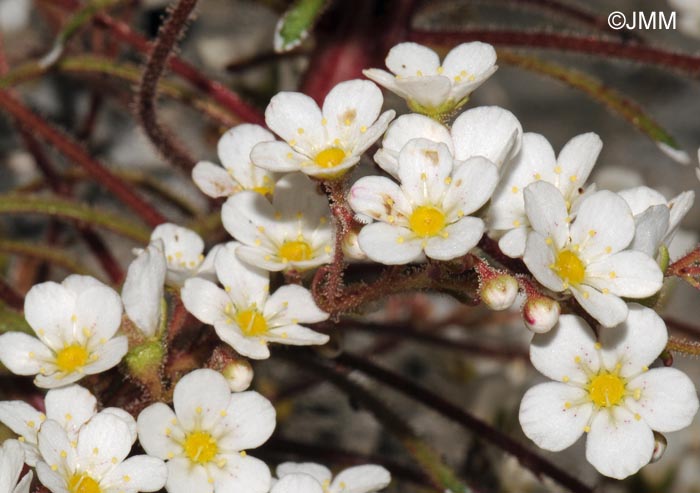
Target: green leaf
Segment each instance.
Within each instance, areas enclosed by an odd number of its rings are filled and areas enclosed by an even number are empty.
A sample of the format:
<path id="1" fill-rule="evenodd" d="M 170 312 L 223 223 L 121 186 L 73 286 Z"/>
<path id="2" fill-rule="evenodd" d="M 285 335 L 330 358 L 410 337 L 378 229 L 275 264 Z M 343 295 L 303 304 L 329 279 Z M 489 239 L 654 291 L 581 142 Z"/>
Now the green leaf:
<path id="1" fill-rule="evenodd" d="M 279 53 L 288 52 L 297 46 L 304 40 L 323 11 L 326 4 L 326 0 L 299 0 L 286 12 L 277 24 L 274 37 L 274 43 L 275 51 Z"/>

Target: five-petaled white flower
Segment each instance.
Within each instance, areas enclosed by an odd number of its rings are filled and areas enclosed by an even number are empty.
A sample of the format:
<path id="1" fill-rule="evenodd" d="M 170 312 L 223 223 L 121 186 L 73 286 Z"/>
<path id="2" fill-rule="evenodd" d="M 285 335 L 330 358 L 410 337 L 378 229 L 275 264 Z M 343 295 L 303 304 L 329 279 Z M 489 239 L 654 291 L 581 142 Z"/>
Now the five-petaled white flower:
<path id="1" fill-rule="evenodd" d="M 410 42 L 404 42 L 395 46 L 390 50 L 385 62 L 387 67 L 392 73 L 379 69 L 367 69 L 363 71 L 364 75 L 405 99 L 412 111 L 432 116 L 437 116 L 454 111 L 464 105 L 469 100 L 469 95 L 483 83 L 497 70 L 495 49 L 490 45 L 480 42 L 463 43 L 452 49 L 441 64 L 439 57 L 433 50 L 425 46 Z"/>
<path id="2" fill-rule="evenodd" d="M 7 493 L 29 493 L 33 474 L 30 470 L 21 480 L 19 479 L 24 463 L 24 451 L 18 440 L 5 440 L 0 448 L 0 492 Z"/>
<path id="3" fill-rule="evenodd" d="M 18 332 L 8 332 L 0 336 L 0 360 L 12 372 L 21 375 L 37 375 L 34 381 L 37 386 L 45 388 L 59 387 L 75 382 L 84 376 L 99 373 L 116 366 L 127 352 L 128 345 L 126 336 L 114 336 L 121 325 L 122 306 L 120 297 L 114 290 L 89 276 L 70 275 L 62 283 L 46 282 L 33 286 L 25 298 L 24 312 L 26 320 L 39 338 Z"/>
<path id="4" fill-rule="evenodd" d="M 489 199 L 498 179 L 498 172 L 495 165 L 483 157 L 474 157 L 464 162 L 455 162 L 446 144 L 420 139 L 413 139 L 400 152 L 398 174 L 401 182 L 400 186 L 388 178 L 373 176 L 361 178 L 351 188 L 348 200 L 353 210 L 378 221 L 363 227 L 359 235 L 359 245 L 371 260 L 387 264 L 403 264 L 420 259 L 423 253 L 428 257 L 440 260 L 448 260 L 464 255 L 479 242 L 484 230 L 484 222 L 480 219 L 469 215 L 480 208 Z"/>
<path id="5" fill-rule="evenodd" d="M 574 217 L 581 199 L 594 190 L 591 186 L 585 193 L 582 187 L 586 181 L 594 165 L 602 147 L 602 141 L 595 133 L 582 134 L 571 139 L 563 148 L 556 159 L 549 142 L 542 135 L 527 132 L 523 137 L 522 147 L 519 153 L 509 164 L 493 195 L 488 214 L 487 222 L 490 231 L 500 236 L 499 245 L 502 252 L 511 257 L 520 257 L 524 254 L 529 226 L 525 209 L 523 191 L 529 184 L 541 180 L 552 184 L 558 188 L 564 199 L 571 216 Z"/>
<path id="6" fill-rule="evenodd" d="M 250 158 L 251 149 L 260 142 L 275 141 L 274 135 L 259 125 L 249 124 L 242 124 L 228 130 L 220 139 L 218 143 L 218 155 L 223 167 L 207 161 L 198 162 L 192 172 L 192 178 L 201 191 L 212 198 L 230 196 L 243 190 L 251 190 L 264 195 L 271 195 L 274 190 L 274 178 L 273 174 L 254 165 Z"/>
<path id="7" fill-rule="evenodd" d="M 298 324 L 325 321 L 329 315 L 317 307 L 310 292 L 300 285 L 284 285 L 269 295 L 269 272 L 247 264 L 238 259 L 237 252 L 240 244 L 232 242 L 223 247 L 216 259 L 216 273 L 224 289 L 207 280 L 194 278 L 187 281 L 181 293 L 183 302 L 187 310 L 204 323 L 213 325 L 218 336 L 240 354 L 253 359 L 267 359 L 270 355 L 268 342 L 296 345 L 326 344 L 328 337 Z"/>
<path id="8" fill-rule="evenodd" d="M 269 401 L 255 391 L 232 393 L 224 377 L 213 370 L 200 369 L 192 372 L 182 378 L 175 387 L 173 401 L 175 412 L 164 403 L 155 403 L 141 412 L 138 418 L 138 429 L 139 439 L 145 451 L 151 455 L 167 460 L 168 475 L 166 487 L 169 493 L 222 493 L 231 492 L 264 493 L 269 490 L 271 477 L 268 467 L 261 461 L 246 454 L 244 450 L 261 446 L 271 435 L 275 427 L 275 410 Z"/>
<path id="9" fill-rule="evenodd" d="M 227 231 L 237 240 L 244 244 L 238 249 L 238 255 L 246 262 L 269 271 L 278 271 L 295 269 L 301 271 L 316 267 L 330 262 L 333 242 L 333 230 L 330 218 L 330 211 L 326 197 L 318 193 L 316 184 L 305 175 L 297 172 L 283 177 L 277 182 L 272 204 L 258 194 L 244 191 L 229 198 L 222 208 L 222 222 Z"/>
<path id="10" fill-rule="evenodd" d="M 484 106 L 467 110 L 456 119 L 450 129 L 434 120 L 425 116 L 414 114 L 403 115 L 396 119 L 389 127 L 382 142 L 382 146 L 375 154 L 374 159 L 383 170 L 398 179 L 398 158 L 401 150 L 412 139 L 422 138 L 445 144 L 456 160 L 463 161 L 476 156 L 485 157 L 499 168 L 519 151 L 523 132 L 521 125 L 514 115 L 507 110 L 494 106 Z"/>
<path id="11" fill-rule="evenodd" d="M 650 461 L 654 448 L 653 430 L 664 433 L 679 430 L 690 424 L 698 408 L 698 401 L 693 384 L 685 374 L 673 368 L 648 368 L 666 347 L 667 331 L 662 320 L 653 310 L 630 303 L 629 316 L 622 325 L 611 328 L 600 328 L 598 338 L 582 318 L 571 315 L 561 315 L 558 325 L 548 333 L 535 335 L 530 348 L 530 358 L 537 370 L 554 381 L 537 385 L 525 393 L 520 408 L 519 417 L 524 433 L 540 447 L 552 451 L 560 451 L 574 444 L 584 432 L 588 434 L 586 442 L 586 458 L 601 474 L 620 479 L 635 473 Z"/>
<path id="12" fill-rule="evenodd" d="M 290 475 L 306 474 L 314 478 L 322 487 L 322 491 L 326 493 L 374 493 L 388 486 L 391 480 L 391 475 L 384 467 L 376 465 L 363 465 L 351 467 L 343 470 L 333 478 L 330 470 L 322 464 L 285 462 L 279 465 L 276 470 L 277 477 L 281 480 Z"/>
<path id="13" fill-rule="evenodd" d="M 338 178 L 359 162 L 362 155 L 384 132 L 396 113 L 392 109 L 380 115 L 383 99 L 380 89 L 372 82 L 361 80 L 353 80 L 339 83 L 326 95 L 322 111 L 313 99 L 301 93 L 289 92 L 280 92 L 272 98 L 265 112 L 267 126 L 286 142 L 265 142 L 255 145 L 250 158 L 255 165 L 273 171 L 282 172 L 299 171 L 323 179 Z"/>
<path id="14" fill-rule="evenodd" d="M 205 257 L 203 253 L 205 245 L 201 237 L 192 230 L 170 223 L 165 223 L 157 226 L 153 231 L 150 239 L 152 243 L 158 240 L 162 240 L 162 247 L 167 263 L 166 283 L 178 287 L 182 286 L 189 277 L 198 277 L 213 278 L 213 263 L 219 246 L 213 247 Z M 142 250 L 135 250 L 136 255 Z"/>
<path id="15" fill-rule="evenodd" d="M 619 192 L 620 196 L 627 202 L 634 216 L 636 228 L 635 236 L 629 248 L 641 251 L 652 257 L 656 257 L 661 246 L 668 248 L 681 221 L 693 205 L 695 195 L 693 191 L 687 191 L 680 194 L 669 201 L 660 193 L 648 187 L 640 186 Z"/>
<path id="16" fill-rule="evenodd" d="M 143 250 L 139 252 L 136 258 L 129 265 L 121 296 L 126 314 L 143 335 L 147 338 L 155 337 L 162 322 L 162 306 L 167 269 L 167 265 L 162 239 L 155 239 Z"/>
<path id="17" fill-rule="evenodd" d="M 36 468 L 38 477 L 42 484 L 53 493 L 129 493 L 158 491 L 166 484 L 167 468 L 161 459 L 144 455 L 133 456 L 127 459 L 136 437 L 130 431 L 130 425 L 122 418 L 103 411 L 91 418 L 78 430 L 77 437 L 71 437 L 60 423 L 49 419 L 42 425 L 38 435 L 38 445 L 41 456 Z M 130 416 L 131 426 L 135 426 L 134 419 Z"/>
<path id="18" fill-rule="evenodd" d="M 97 400 L 89 391 L 78 385 L 74 384 L 62 388 L 50 390 L 46 395 L 44 402 L 46 412 L 42 413 L 23 401 L 0 401 L 0 421 L 18 435 L 25 452 L 25 462 L 31 466 L 35 466 L 40 457 L 37 446 L 38 434 L 42 424 L 48 419 L 58 423 L 64 428 L 70 440 L 74 441 L 77 437 L 80 428 L 97 413 Z M 130 428 L 130 434 L 133 442 L 136 438 L 135 424 L 132 417 L 122 409 L 111 407 L 101 411 L 115 416 L 124 420 Z"/>
<path id="19" fill-rule="evenodd" d="M 619 297 L 636 298 L 645 298 L 653 295 L 662 288 L 663 275 L 657 263 L 649 256 L 639 251 L 625 250 L 632 241 L 635 227 L 630 209 L 620 195 L 607 191 L 596 191 L 581 202 L 575 221 L 571 222 L 571 218 L 564 198 L 557 187 L 548 182 L 540 181 L 527 186 L 524 193 L 525 206 L 529 222 L 533 230 L 529 232 L 523 260 L 536 279 L 547 288 L 557 292 L 570 290 L 583 309 L 606 327 L 616 326 L 627 318 L 627 304 Z"/>

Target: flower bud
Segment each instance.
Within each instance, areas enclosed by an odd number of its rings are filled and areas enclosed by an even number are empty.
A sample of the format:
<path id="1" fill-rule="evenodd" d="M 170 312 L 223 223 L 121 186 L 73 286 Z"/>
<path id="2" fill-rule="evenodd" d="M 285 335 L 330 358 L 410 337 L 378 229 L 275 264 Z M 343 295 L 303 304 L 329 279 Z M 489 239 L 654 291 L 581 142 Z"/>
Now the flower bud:
<path id="1" fill-rule="evenodd" d="M 558 321 L 560 313 L 560 306 L 557 301 L 547 297 L 541 296 L 528 298 L 523 309 L 523 316 L 525 324 L 532 331 L 538 333 L 545 333 L 552 329 Z"/>
<path id="2" fill-rule="evenodd" d="M 230 387 L 233 392 L 241 392 L 246 390 L 250 385 L 252 381 L 254 373 L 253 368 L 247 360 L 240 358 L 242 359 L 236 359 L 226 364 L 222 372 Z"/>
<path id="3" fill-rule="evenodd" d="M 667 441 L 664 435 L 660 433 L 655 431 L 654 434 L 654 447 L 650 463 L 656 462 L 662 457 L 666 449 L 667 445 Z"/>
<path id="4" fill-rule="evenodd" d="M 358 233 L 353 230 L 349 230 L 343 240 L 342 248 L 345 254 L 348 258 L 356 260 L 363 260 L 368 257 L 359 245 L 358 237 Z"/>
<path id="5" fill-rule="evenodd" d="M 512 276 L 505 274 L 501 274 L 484 281 L 481 285 L 480 290 L 480 296 L 482 301 L 491 309 L 497 311 L 504 310 L 512 306 L 517 296 L 519 288 L 517 280 Z"/>

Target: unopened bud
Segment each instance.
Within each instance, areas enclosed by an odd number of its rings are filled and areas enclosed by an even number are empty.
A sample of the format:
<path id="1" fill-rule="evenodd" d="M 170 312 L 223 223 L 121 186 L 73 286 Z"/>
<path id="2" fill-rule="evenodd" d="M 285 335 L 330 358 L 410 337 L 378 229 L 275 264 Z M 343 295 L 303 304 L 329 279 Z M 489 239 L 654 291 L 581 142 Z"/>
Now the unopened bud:
<path id="1" fill-rule="evenodd" d="M 491 309 L 497 311 L 504 310 L 512 306 L 517 296 L 519 288 L 517 280 L 512 276 L 505 274 L 501 274 L 484 281 L 481 286 L 480 291 L 481 300 Z"/>
<path id="2" fill-rule="evenodd" d="M 237 359 L 230 362 L 224 367 L 222 374 L 226 379 L 232 391 L 237 392 L 245 391 L 250 385 L 252 381 L 254 373 L 253 368 L 247 360 L 243 359 Z"/>
<path id="3" fill-rule="evenodd" d="M 667 441 L 664 435 L 660 433 L 655 431 L 654 434 L 654 447 L 651 459 L 651 463 L 658 461 L 663 455 L 666 449 L 667 445 Z"/>
<path id="4" fill-rule="evenodd" d="M 560 306 L 557 301 L 547 297 L 541 296 L 529 298 L 525 304 L 523 310 L 523 315 L 524 321 L 527 327 L 534 332 L 539 333 L 545 333 L 552 329 L 558 321 L 560 313 Z"/>
<path id="5" fill-rule="evenodd" d="M 342 247 L 345 254 L 348 258 L 358 260 L 363 260 L 368 257 L 359 245 L 358 237 L 358 233 L 354 230 L 350 230 L 344 237 Z"/>

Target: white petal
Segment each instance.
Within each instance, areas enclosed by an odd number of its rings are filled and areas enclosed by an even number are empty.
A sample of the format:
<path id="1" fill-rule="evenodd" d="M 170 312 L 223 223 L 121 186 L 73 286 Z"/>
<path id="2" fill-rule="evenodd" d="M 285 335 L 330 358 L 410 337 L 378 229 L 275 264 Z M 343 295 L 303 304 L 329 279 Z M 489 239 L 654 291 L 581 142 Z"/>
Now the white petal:
<path id="1" fill-rule="evenodd" d="M 409 229 L 382 223 L 374 223 L 363 227 L 358 236 L 358 241 L 361 248 L 367 255 L 372 260 L 388 265 L 399 265 L 408 263 L 417 259 L 421 256 L 422 252 L 421 239 L 411 239 L 413 235 Z"/>
<path id="2" fill-rule="evenodd" d="M 290 474 L 285 476 L 275 483 L 270 492 L 271 493 L 323 493 L 323 489 L 321 485 L 314 477 L 307 474 L 298 473 L 296 474 Z"/>
<path id="3" fill-rule="evenodd" d="M 603 256 L 618 252 L 628 246 L 633 238 L 635 229 L 634 220 L 630 210 L 625 201 L 618 195 L 610 191 L 602 190 L 591 195 L 582 202 L 579 208 L 576 219 L 570 229 L 571 243 L 580 245 L 580 251 L 582 259 L 591 261 Z"/>
<path id="4" fill-rule="evenodd" d="M 618 363 L 622 366 L 618 369 L 622 377 L 628 378 L 638 374 L 645 368 L 649 367 L 665 348 L 668 338 L 666 327 L 660 316 L 653 310 L 635 303 L 630 303 L 627 318 L 622 324 L 609 328 L 600 328 L 599 335 L 602 346 L 601 355 L 604 364 L 609 371 L 613 371 Z"/>
<path id="5" fill-rule="evenodd" d="M 399 158 L 399 176 L 401 183 L 401 188 L 413 205 L 438 204 L 448 187 L 446 180 L 450 175 L 453 169 L 453 159 L 448 147 L 444 144 L 432 142 L 426 139 L 415 139 L 408 142 L 401 151 Z"/>
<path id="6" fill-rule="evenodd" d="M 384 467 L 376 465 L 362 465 L 348 468 L 342 471 L 333 479 L 329 491 L 333 493 L 369 493 L 378 491 L 388 486 L 391 480 L 391 475 Z"/>
<path id="7" fill-rule="evenodd" d="M 61 387 L 76 382 L 85 376 L 85 373 L 76 371 L 67 374 L 63 374 L 54 366 L 53 368 L 49 368 L 45 375 L 40 374 L 36 375 L 33 382 L 35 386 L 46 389 L 52 389 Z"/>
<path id="8" fill-rule="evenodd" d="M 166 490 L 170 493 L 212 493 L 214 488 L 214 484 L 208 481 L 208 475 L 206 470 L 203 466 L 197 465 L 193 465 L 189 459 L 183 458 L 175 458 L 167 462 L 168 474 L 166 485 Z"/>
<path id="9" fill-rule="evenodd" d="M 213 198 L 229 196 L 241 190 L 241 186 L 222 167 L 207 161 L 199 161 L 192 170 L 192 179 L 200 190 L 205 194 Z"/>
<path id="10" fill-rule="evenodd" d="M 258 447 L 267 441 L 274 431 L 276 424 L 276 412 L 270 401 L 257 392 L 249 391 L 231 394 L 226 416 L 218 425 L 221 432 L 226 431 L 219 441 L 219 447 L 228 452 L 236 452 Z"/>
<path id="11" fill-rule="evenodd" d="M 144 450 L 150 455 L 163 459 L 168 458 L 168 453 L 179 447 L 165 432 L 168 427 L 175 428 L 172 424 L 173 420 L 177 423 L 176 415 L 171 408 L 165 404 L 159 402 L 149 406 L 140 413 L 137 420 L 137 425 L 139 441 Z"/>
<path id="12" fill-rule="evenodd" d="M 408 101 L 417 103 L 427 110 L 432 110 L 441 107 L 448 99 L 452 85 L 450 80 L 446 77 L 439 75 L 425 75 L 423 76 L 411 76 L 403 78 L 397 78 L 395 82 L 401 91 L 408 95 Z"/>
<path id="13" fill-rule="evenodd" d="M 253 149 L 251 155 L 251 159 L 253 163 L 263 169 L 278 172 L 283 172 L 298 171 L 303 167 L 310 163 L 309 157 L 297 152 L 285 142 L 267 142 L 258 144 Z"/>
<path id="14" fill-rule="evenodd" d="M 595 335 L 589 326 L 582 318 L 572 315 L 561 315 L 558 324 L 549 332 L 541 334 L 535 334 L 530 345 L 530 359 L 537 370 L 549 378 L 558 382 L 569 381 L 581 384 L 587 383 L 588 377 L 583 365 L 587 366 L 595 374 L 599 369 L 599 358 L 595 347 L 596 339 Z"/>
<path id="15" fill-rule="evenodd" d="M 330 138 L 337 138 L 347 144 L 356 142 L 361 134 L 361 128 L 367 129 L 378 119 L 383 103 L 383 97 L 380 89 L 373 82 L 358 79 L 342 82 L 333 87 L 324 100 L 322 112 L 326 122 L 326 129 Z"/>
<path id="16" fill-rule="evenodd" d="M 218 372 L 208 369 L 198 369 L 184 376 L 176 385 L 173 396 L 173 405 L 178 419 L 186 430 L 194 430 L 198 424 L 205 430 L 210 429 L 221 417 L 222 412 L 228 408 L 231 397 L 231 392 L 225 378 Z"/>
<path id="17" fill-rule="evenodd" d="M 467 77 L 471 76 L 478 77 L 492 70 L 496 62 L 496 52 L 492 46 L 488 44 L 480 42 L 471 42 L 469 43 L 463 43 L 455 47 L 448 53 L 443 62 L 444 75 L 451 78 L 458 76 Z M 467 76 L 460 74 L 463 71 L 467 72 Z"/>
<path id="18" fill-rule="evenodd" d="M 206 324 L 213 325 L 224 320 L 224 310 L 230 299 L 224 291 L 212 282 L 197 278 L 191 278 L 186 281 L 181 291 L 181 295 L 183 303 L 188 312 L 194 315 L 197 319 Z"/>
<path id="19" fill-rule="evenodd" d="M 108 407 L 110 408 L 105 408 L 99 413 L 104 414 L 109 414 L 118 418 L 122 420 L 128 426 L 131 443 L 133 445 L 138 437 L 137 425 L 135 420 L 129 413 L 124 410 L 120 408 L 114 407 Z"/>
<path id="20" fill-rule="evenodd" d="M 260 227 L 263 231 L 275 228 L 275 212 L 269 201 L 258 193 L 250 191 L 243 191 L 227 199 L 222 208 L 222 220 L 224 227 L 231 236 L 243 243 L 250 246 L 256 245 L 256 241 L 266 241 L 265 237 L 261 232 Z"/>
<path id="21" fill-rule="evenodd" d="M 636 472 L 650 461 L 654 447 L 654 440 L 652 431 L 644 421 L 635 419 L 630 412 L 618 406 L 613 408 L 611 412 L 599 412 L 593 420 L 586 444 L 586 458 L 601 474 L 618 479 L 622 479 Z"/>
<path id="22" fill-rule="evenodd" d="M 669 229 L 670 211 L 666 204 L 649 207 L 648 209 L 634 217 L 635 223 L 635 234 L 632 242 L 629 246 L 630 249 L 642 252 L 651 257 L 655 257 L 659 247 L 662 243 Z"/>
<path id="23" fill-rule="evenodd" d="M 619 194 L 625 201 L 628 204 L 633 215 L 638 215 L 644 212 L 650 207 L 658 205 L 667 205 L 667 201 L 663 195 L 657 191 L 647 186 L 640 186 L 619 191 Z"/>
<path id="24" fill-rule="evenodd" d="M 58 422 L 51 420 L 46 420 L 41 427 L 38 436 L 38 444 L 41 455 L 43 461 L 52 466 L 57 465 L 60 473 L 64 471 L 67 464 L 74 464 L 76 459 L 76 454 L 65 431 Z"/>
<path id="25" fill-rule="evenodd" d="M 304 150 L 305 155 L 310 153 L 313 149 L 324 141 L 324 130 L 321 123 L 323 117 L 319 108 L 312 98 L 303 94 L 294 92 L 280 92 L 272 98 L 265 112 L 266 125 L 284 140 L 288 142 L 296 141 L 297 145 L 292 147 Z"/>
<path id="26" fill-rule="evenodd" d="M 10 493 L 12 488 L 14 488 L 16 484 L 23 467 L 24 461 L 23 462 L 24 454 L 23 449 L 19 441 L 15 440 L 7 440 L 2 443 L 0 450 L 0 491 Z"/>
<path id="27" fill-rule="evenodd" d="M 125 491 L 150 492 L 160 490 L 165 485 L 167 478 L 168 470 L 164 462 L 160 459 L 143 455 L 139 455 L 127 459 L 112 470 L 101 482 L 108 485 L 110 489 Z"/>
<path id="28" fill-rule="evenodd" d="M 477 210 L 487 202 L 491 196 L 498 181 L 498 171 L 495 165 L 483 157 L 473 157 L 464 162 L 457 164 L 452 173 L 450 184 L 443 200 L 443 209 L 450 214 L 460 213 L 468 215 Z"/>
<path id="29" fill-rule="evenodd" d="M 76 300 L 75 315 L 75 326 L 84 336 L 89 332 L 91 338 L 97 340 L 111 338 L 120 327 L 122 319 L 122 302 L 118 293 L 111 288 L 103 286 L 87 290 L 80 294 Z"/>
<path id="30" fill-rule="evenodd" d="M 128 340 L 126 336 L 119 336 L 109 340 L 105 344 L 100 343 L 95 349 L 91 351 L 90 358 L 90 363 L 86 365 L 83 369 L 86 375 L 97 374 L 112 368 L 118 364 L 126 354 L 128 350 Z M 37 378 L 41 377 L 40 374 Z"/>
<path id="31" fill-rule="evenodd" d="M 131 446 L 130 434 L 128 426 L 123 420 L 113 415 L 100 413 L 93 417 L 81 428 L 78 436 L 77 453 L 81 460 L 86 462 L 85 466 L 101 477 L 113 468 L 115 464 L 123 461 L 130 452 Z"/>
<path id="32" fill-rule="evenodd" d="M 0 422 L 6 426 L 19 436 L 24 437 L 24 443 L 37 444 L 37 431 L 41 423 L 41 413 L 28 404 L 22 401 L 0 401 Z M 31 422 L 35 426 L 28 426 Z"/>
<path id="33" fill-rule="evenodd" d="M 390 50 L 385 61 L 388 68 L 396 75 L 404 77 L 414 77 L 420 71 L 426 75 L 431 75 L 436 73 L 440 63 L 438 55 L 431 49 L 425 46 L 410 42 L 405 42 L 396 45 Z"/>
<path id="34" fill-rule="evenodd" d="M 33 471 L 30 471 L 24 475 L 17 485 L 12 491 L 12 493 L 29 493 L 31 485 L 33 478 Z"/>
<path id="35" fill-rule="evenodd" d="M 231 241 L 225 245 L 217 255 L 215 262 L 216 272 L 220 282 L 228 291 L 228 295 L 237 308 L 246 308 L 253 305 L 263 306 L 267 297 L 269 288 L 269 273 L 257 267 L 246 264 L 239 259 L 236 252 L 239 244 Z"/>
<path id="36" fill-rule="evenodd" d="M 682 372 L 674 368 L 655 368 L 635 378 L 628 383 L 627 390 L 633 392 L 637 389 L 641 390 L 640 400 L 629 398 L 625 401 L 627 407 L 633 412 L 638 413 L 647 424 L 654 430 L 661 432 L 671 432 L 680 430 L 690 425 L 698 410 L 698 398 L 693 382 Z"/>
<path id="37" fill-rule="evenodd" d="M 270 354 L 268 346 L 262 339 L 255 337 L 247 337 L 242 334 L 237 326 L 224 324 L 219 323 L 215 325 L 215 330 L 220 339 L 231 346 L 237 352 L 243 356 L 254 359 L 265 359 L 269 358 Z"/>
<path id="38" fill-rule="evenodd" d="M 234 177 L 244 188 L 249 189 L 259 186 L 260 179 L 267 173 L 258 171 L 252 166 L 250 155 L 254 146 L 261 142 L 275 141 L 274 135 L 259 125 L 243 123 L 230 129 L 222 135 L 217 144 L 217 150 L 219 158 L 224 167 L 232 172 Z"/>
<path id="39" fill-rule="evenodd" d="M 632 251 L 623 251 L 591 263 L 586 268 L 584 282 L 602 290 L 606 288 L 612 293 L 619 296 L 634 298 L 643 298 L 653 295 L 661 289 L 663 281 L 663 275 L 657 263 L 650 257 L 642 252 Z"/>
<path id="40" fill-rule="evenodd" d="M 18 332 L 8 332 L 0 336 L 0 362 L 8 368 L 12 372 L 19 375 L 33 375 L 39 373 L 44 364 L 43 361 L 52 361 L 54 356 L 50 349 L 37 339 L 26 334 Z"/>
<path id="41" fill-rule="evenodd" d="M 587 392 L 581 388 L 557 382 L 549 382 L 531 387 L 523 397 L 519 412 L 519 420 L 525 435 L 541 448 L 551 451 L 561 451 L 571 446 L 581 437 L 593 411 L 593 403 L 578 405 L 573 404 L 586 398 Z"/>
<path id="42" fill-rule="evenodd" d="M 348 195 L 348 202 L 354 211 L 371 217 L 376 220 L 387 222 L 397 221 L 405 224 L 412 211 L 412 207 L 400 187 L 393 181 L 386 177 L 374 176 L 367 176 L 358 180 L 352 187 Z"/>
<path id="43" fill-rule="evenodd" d="M 34 331 L 45 341 L 59 348 L 61 340 L 66 340 L 70 329 L 72 329 L 72 323 L 71 318 L 74 313 L 76 297 L 78 296 L 63 286 L 54 282 L 45 282 L 34 286 L 30 289 L 25 298 L 24 311 L 25 318 Z"/>
<path id="44" fill-rule="evenodd" d="M 226 460 L 226 466 L 220 469 L 216 468 L 210 469 L 215 482 L 215 489 L 216 493 L 268 493 L 271 483 L 271 475 L 268 466 L 263 462 L 258 459 L 249 456 L 243 457 L 237 454 L 232 454 L 221 457 Z"/>
<path id="45" fill-rule="evenodd" d="M 314 345 L 320 345 L 325 344 L 329 341 L 329 336 L 312 330 L 303 326 L 295 324 L 280 326 L 270 330 L 266 336 L 268 341 L 282 344 L 299 346 Z"/>
<path id="46" fill-rule="evenodd" d="M 511 112 L 495 106 L 484 106 L 467 110 L 458 117 L 453 124 L 451 133 L 453 138 L 455 151 L 455 159 L 464 160 L 474 156 L 483 156 L 500 168 L 509 156 L 514 156 L 520 149 L 522 134 L 522 128 L 518 120 Z"/>
<path id="47" fill-rule="evenodd" d="M 361 128 L 360 130 L 360 134 L 357 138 L 356 143 L 352 150 L 352 155 L 359 156 L 363 153 L 376 142 L 377 142 L 386 131 L 389 125 L 394 118 L 396 114 L 394 110 L 388 110 L 381 114 L 374 124 L 368 127 L 363 133 Z"/>
<path id="48" fill-rule="evenodd" d="M 294 235 L 316 230 L 320 225 L 322 221 L 330 221 L 330 211 L 327 197 L 319 192 L 317 183 L 302 173 L 292 173 L 282 178 L 277 182 L 272 203 L 275 211 L 279 213 L 276 230 L 271 234 L 283 233 L 279 223 L 284 223 L 288 231 Z"/>
<path id="49" fill-rule="evenodd" d="M 513 258 L 522 257 L 524 254 L 527 240 L 528 228 L 524 227 L 520 227 L 511 230 L 501 237 L 498 243 L 500 250 L 506 255 Z"/>
<path id="50" fill-rule="evenodd" d="M 62 426 L 70 435 L 77 434 L 79 428 L 95 415 L 97 408 L 97 400 L 88 390 L 78 385 L 72 385 L 58 389 L 49 390 L 45 398 L 46 417 L 59 422 Z"/>
<path id="51" fill-rule="evenodd" d="M 544 236 L 534 231 L 530 231 L 527 237 L 527 241 L 524 253 L 523 260 L 529 270 L 536 279 L 543 285 L 551 290 L 559 292 L 564 290 L 563 280 L 549 267 L 554 263 L 555 259 L 553 251 L 547 243 Z"/>
<path id="52" fill-rule="evenodd" d="M 329 314 L 318 308 L 310 291 L 302 286 L 296 285 L 285 285 L 276 290 L 274 294 L 270 297 L 264 307 L 264 317 L 269 320 L 275 319 L 305 323 L 314 323 L 323 321 L 328 319 Z"/>
<path id="53" fill-rule="evenodd" d="M 105 284 L 90 276 L 78 275 L 70 275 L 62 281 L 61 285 L 73 294 L 77 296 L 90 289 L 101 287 L 108 287 Z"/>
<path id="54" fill-rule="evenodd" d="M 539 181 L 526 186 L 524 193 L 524 203 L 529 222 L 533 229 L 546 238 L 551 238 L 556 248 L 562 248 L 567 241 L 569 233 L 567 208 L 563 197 L 557 188 L 548 182 Z"/>
<path id="55" fill-rule="evenodd" d="M 164 251 L 168 263 L 171 267 L 174 265 L 190 269 L 198 266 L 201 262 L 201 256 L 204 249 L 204 243 L 200 236 L 195 232 L 189 229 L 169 223 L 165 223 L 157 226 L 154 230 L 151 236 L 151 240 L 160 239 L 163 241 Z"/>
<path id="56" fill-rule="evenodd" d="M 446 237 L 439 235 L 429 238 L 425 247 L 425 253 L 428 257 L 439 260 L 450 260 L 464 255 L 475 246 L 482 237 L 485 227 L 484 223 L 481 219 L 473 217 L 464 217 L 454 223 L 447 226 L 444 230 Z"/>
<path id="57" fill-rule="evenodd" d="M 43 485 L 52 493 L 69 493 L 69 492 L 66 486 L 66 482 L 62 475 L 52 470 L 50 466 L 44 462 L 38 462 L 36 469 L 38 478 L 42 485 Z"/>
<path id="58" fill-rule="evenodd" d="M 329 485 L 333 474 L 328 468 L 320 464 L 307 462 L 307 463 L 284 462 L 278 465 L 276 469 L 276 475 L 280 479 L 289 474 L 306 474 L 311 476 L 322 484 L 327 480 Z"/>
<path id="59" fill-rule="evenodd" d="M 610 293 L 604 294 L 596 289 L 583 285 L 571 286 L 571 291 L 574 296 L 582 308 L 605 327 L 613 327 L 621 323 L 626 319 L 628 312 L 627 304 L 620 298 Z"/>
<path id="60" fill-rule="evenodd" d="M 148 338 L 154 336 L 159 325 L 161 314 L 161 303 L 164 293 L 164 286 L 167 267 L 161 239 L 156 241 L 140 253 L 134 261 L 129 266 L 122 291 L 122 298 L 127 316 Z"/>
<path id="61" fill-rule="evenodd" d="M 268 251 L 264 250 L 259 247 L 251 247 L 244 245 L 240 245 L 236 251 L 237 257 L 248 265 L 256 267 L 265 271 L 273 272 L 277 272 L 294 267 L 298 262 L 284 262 L 275 255 L 271 255 Z M 327 260 L 317 258 L 317 266 L 330 261 L 330 256 L 327 256 Z"/>
<path id="62" fill-rule="evenodd" d="M 381 69 L 372 68 L 370 69 L 364 69 L 362 72 L 367 78 L 382 86 L 392 92 L 405 99 L 410 96 L 400 89 L 397 84 L 397 78 L 391 73 Z"/>
<path id="63" fill-rule="evenodd" d="M 598 135 L 592 132 L 579 135 L 569 140 L 560 152 L 557 161 L 558 164 L 561 168 L 559 187 L 563 195 L 569 199 L 575 196 L 576 192 L 587 179 L 598 157 L 602 148 L 602 141 Z"/>
<path id="64" fill-rule="evenodd" d="M 668 232 L 665 238 L 662 240 L 664 244 L 668 246 L 674 234 L 680 223 L 692 206 L 694 202 L 695 194 L 693 191 L 687 191 L 678 195 L 669 202 L 670 212 L 670 218 Z"/>

